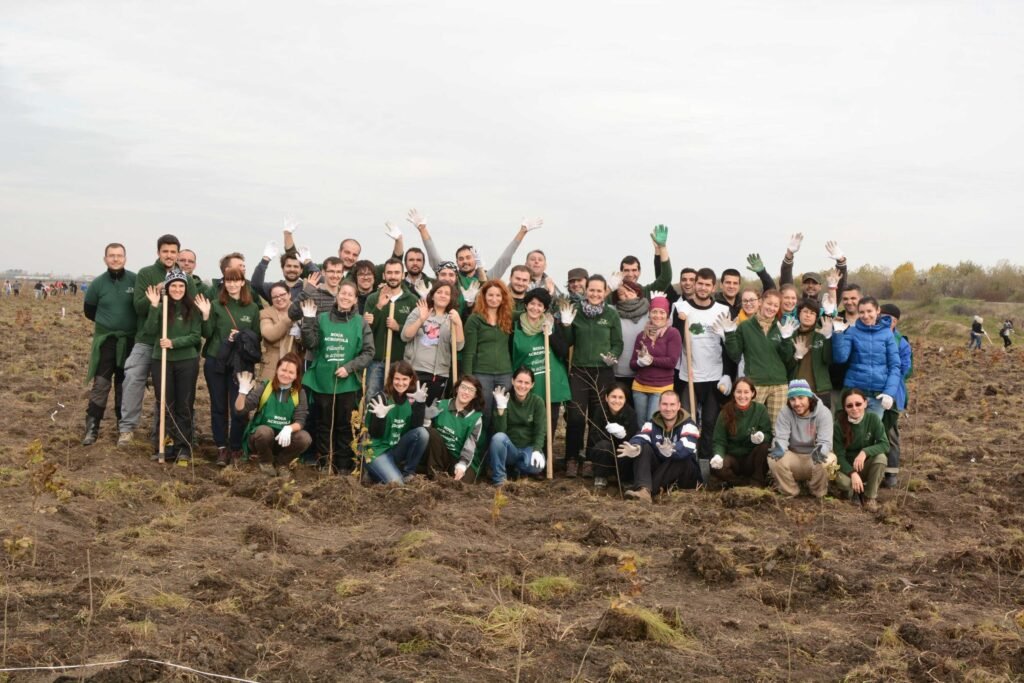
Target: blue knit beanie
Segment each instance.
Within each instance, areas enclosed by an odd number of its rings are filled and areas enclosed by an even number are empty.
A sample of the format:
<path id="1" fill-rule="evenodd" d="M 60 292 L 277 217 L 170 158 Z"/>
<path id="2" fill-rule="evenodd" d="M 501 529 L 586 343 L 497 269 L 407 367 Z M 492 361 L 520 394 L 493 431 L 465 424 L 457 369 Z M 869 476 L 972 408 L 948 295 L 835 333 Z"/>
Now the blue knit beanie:
<path id="1" fill-rule="evenodd" d="M 805 396 L 810 398 L 815 396 L 806 380 L 798 379 L 794 380 L 790 381 L 787 395 L 787 399 L 801 396 Z"/>

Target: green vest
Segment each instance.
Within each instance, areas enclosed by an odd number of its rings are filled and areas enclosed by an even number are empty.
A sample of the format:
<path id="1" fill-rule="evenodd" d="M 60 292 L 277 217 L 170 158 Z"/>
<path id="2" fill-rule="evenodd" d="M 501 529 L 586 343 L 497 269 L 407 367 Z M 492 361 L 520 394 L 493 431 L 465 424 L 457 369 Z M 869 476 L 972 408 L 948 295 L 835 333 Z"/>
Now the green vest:
<path id="1" fill-rule="evenodd" d="M 440 435 L 452 457 L 459 459 L 465 441 L 482 417 L 481 413 L 477 411 L 472 411 L 461 417 L 450 409 L 451 399 L 445 399 L 438 402 L 438 407 L 441 412 L 433 418 L 432 426 Z"/>
<path id="2" fill-rule="evenodd" d="M 545 372 L 544 355 L 544 335 L 540 333 L 530 336 L 525 333 L 520 326 L 516 326 L 513 334 L 512 357 L 512 368 L 518 368 L 524 366 L 532 370 L 535 377 L 535 382 L 532 393 L 538 396 L 541 400 L 545 400 L 545 389 L 544 376 Z M 551 392 L 550 403 L 560 403 L 571 399 L 571 395 L 568 376 L 564 365 L 553 353 L 549 352 L 551 375 Z"/>
<path id="3" fill-rule="evenodd" d="M 247 456 L 249 452 L 249 438 L 256 428 L 263 425 L 269 426 L 276 434 L 280 432 L 282 428 L 293 423 L 295 409 L 299 402 L 298 388 L 293 387 L 284 401 L 278 399 L 278 393 L 273 390 L 272 381 L 267 381 L 261 396 L 256 413 L 247 426 L 243 436 L 243 451 Z"/>
<path id="4" fill-rule="evenodd" d="M 328 311 L 318 315 L 319 340 L 316 356 L 311 367 L 303 379 L 303 385 L 320 394 L 335 394 L 356 391 L 360 386 L 360 381 L 354 372 L 345 378 L 336 377 L 334 373 L 341 366 L 352 361 L 362 351 L 363 321 L 362 316 L 354 315 L 346 322 L 333 322 Z"/>
<path id="5" fill-rule="evenodd" d="M 389 400 L 394 406 L 388 413 L 385 419 L 386 423 L 382 436 L 375 438 L 371 436 L 370 445 L 372 452 L 372 459 L 379 457 L 397 444 L 408 427 L 412 414 L 412 402 L 408 400 L 400 404 L 396 404 Z M 366 425 L 372 418 L 372 412 L 368 409 L 365 418 Z"/>

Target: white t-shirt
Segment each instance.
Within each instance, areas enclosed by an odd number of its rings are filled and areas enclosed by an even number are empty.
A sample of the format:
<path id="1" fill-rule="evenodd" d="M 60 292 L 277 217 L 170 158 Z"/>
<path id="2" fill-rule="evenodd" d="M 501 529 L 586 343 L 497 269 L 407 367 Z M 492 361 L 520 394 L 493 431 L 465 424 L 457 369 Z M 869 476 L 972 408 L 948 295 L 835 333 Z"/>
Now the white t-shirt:
<path id="1" fill-rule="evenodd" d="M 687 325 L 690 331 L 691 345 L 694 367 L 694 382 L 718 381 L 723 373 L 723 357 L 724 349 L 722 337 L 711 329 L 714 322 L 722 313 L 729 314 L 728 306 L 714 301 L 708 309 L 697 308 L 688 300 L 680 299 L 673 305 L 673 314 L 678 322 L 678 312 L 683 311 L 687 317 Z M 678 376 L 685 382 L 688 378 L 685 350 L 677 366 Z"/>

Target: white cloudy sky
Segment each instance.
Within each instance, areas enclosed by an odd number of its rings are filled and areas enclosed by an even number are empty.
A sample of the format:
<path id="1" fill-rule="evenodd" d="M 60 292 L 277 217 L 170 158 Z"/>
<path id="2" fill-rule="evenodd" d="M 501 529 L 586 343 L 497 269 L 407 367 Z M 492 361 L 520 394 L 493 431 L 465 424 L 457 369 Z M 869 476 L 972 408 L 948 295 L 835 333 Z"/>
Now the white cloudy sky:
<path id="1" fill-rule="evenodd" d="M 445 253 L 468 240 L 493 258 L 526 215 L 544 216 L 545 228 L 528 236 L 526 247 L 543 247 L 558 278 L 574 265 L 605 272 L 631 251 L 649 263 L 648 233 L 653 223 L 668 223 L 674 266 L 741 266 L 746 253 L 757 250 L 774 266 L 793 230 L 808 234 L 797 269 L 825 266 L 824 240 L 838 238 L 854 265 L 945 262 L 1020 259 L 1024 210 L 1024 3 L 987 1 L 813 0 L 674 2 L 347 2 L 2 0 L 0 18 L 0 266 L 82 273 L 102 270 L 102 244 L 115 239 L 128 244 L 130 268 L 153 261 L 156 236 L 171 231 L 200 252 L 200 273 L 211 276 L 217 255 L 239 248 L 255 260 L 289 215 L 303 221 L 297 239 L 325 257 L 345 235 L 361 238 L 367 256 L 380 260 L 390 248 L 380 224 L 419 206 Z"/>

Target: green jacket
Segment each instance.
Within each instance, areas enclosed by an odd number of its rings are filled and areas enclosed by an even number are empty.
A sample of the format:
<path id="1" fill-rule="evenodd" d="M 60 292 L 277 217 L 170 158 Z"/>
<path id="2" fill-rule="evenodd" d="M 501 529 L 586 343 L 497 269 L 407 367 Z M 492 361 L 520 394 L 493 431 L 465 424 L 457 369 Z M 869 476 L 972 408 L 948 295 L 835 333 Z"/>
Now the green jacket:
<path id="1" fill-rule="evenodd" d="M 385 398 L 387 404 L 393 406 L 383 419 L 378 417 L 368 407 L 365 414 L 365 423 L 368 429 L 372 454 L 368 459 L 372 461 L 392 449 L 406 432 L 423 425 L 425 410 L 425 403 L 413 403 L 403 396 L 401 402 L 396 402 L 380 392 L 377 396 Z"/>
<path id="2" fill-rule="evenodd" d="M 373 314 L 375 320 L 370 325 L 374 338 L 374 361 L 384 361 L 386 357 L 388 328 L 386 324 L 389 307 L 386 303 L 382 309 L 377 308 L 380 290 L 371 293 L 367 298 L 364 311 Z M 393 363 L 403 359 L 406 345 L 401 338 L 401 331 L 411 311 L 415 309 L 418 301 L 418 296 L 403 288 L 402 294 L 394 303 L 394 317 L 400 328 L 392 333 L 391 353 L 390 358 Z"/>
<path id="3" fill-rule="evenodd" d="M 852 440 L 849 446 L 845 445 L 843 430 L 841 423 L 844 419 L 844 413 L 840 412 L 835 421 L 833 432 L 833 451 L 836 456 L 841 472 L 848 475 L 853 471 L 853 461 L 862 449 L 869 459 L 877 455 L 888 453 L 890 447 L 885 428 L 880 417 L 865 410 L 864 418 L 857 424 L 850 424 Z"/>
<path id="4" fill-rule="evenodd" d="M 783 340 L 777 322 L 773 322 L 767 334 L 762 329 L 756 316 L 739 324 L 736 330 L 727 332 L 725 336 L 726 351 L 732 360 L 738 363 L 741 358 L 745 358 L 745 373 L 757 387 L 771 385 L 787 385 L 789 376 L 787 365 L 792 358 L 794 349 L 792 337 Z"/>
<path id="5" fill-rule="evenodd" d="M 736 431 L 735 435 L 730 435 L 726 426 L 723 414 L 720 412 L 714 428 L 713 437 L 713 453 L 719 455 L 731 455 L 735 457 L 748 457 L 756 445 L 749 440 L 751 435 L 759 431 L 764 434 L 764 443 L 770 444 L 773 436 L 771 417 L 764 405 L 753 401 L 746 410 L 736 409 Z"/>
<path id="6" fill-rule="evenodd" d="M 509 374 L 513 371 L 509 346 L 509 335 L 496 325 L 490 325 L 479 313 L 472 313 L 464 325 L 465 342 L 462 353 L 461 374 Z"/>
<path id="7" fill-rule="evenodd" d="M 223 341 L 229 338 L 232 329 L 249 329 L 255 332 L 257 336 L 261 338 L 261 333 L 259 323 L 259 308 L 254 301 L 245 307 L 237 300 L 229 298 L 227 306 L 223 305 L 218 299 L 211 300 L 211 309 L 209 318 L 202 325 L 203 337 L 207 340 L 203 352 L 204 357 L 208 358 L 217 356 Z"/>
<path id="8" fill-rule="evenodd" d="M 609 353 L 617 358 L 623 353 L 623 343 L 621 321 L 615 307 L 605 302 L 603 312 L 593 318 L 587 318 L 583 313 L 581 307 L 577 304 L 577 313 L 571 326 L 564 327 L 569 344 L 575 347 L 572 364 L 577 367 L 598 368 L 608 367 L 601 357 L 601 353 Z"/>
<path id="9" fill-rule="evenodd" d="M 528 394 L 525 400 L 519 402 L 514 393 L 510 397 L 507 409 L 499 414 L 496 409 L 493 418 L 492 433 L 504 432 L 517 448 L 531 447 L 535 450 L 544 451 L 546 436 L 546 418 L 544 401 L 532 393 Z"/>
<path id="10" fill-rule="evenodd" d="M 112 279 L 109 270 L 94 279 L 88 288 L 84 297 L 85 309 L 95 308 L 94 321 L 97 327 L 110 332 L 124 332 L 134 335 L 139 328 L 134 302 L 134 290 L 137 277 L 135 273 L 127 270 L 116 280 Z"/>
<path id="11" fill-rule="evenodd" d="M 151 305 L 146 295 L 147 287 L 163 283 L 168 271 L 158 258 L 152 265 L 142 268 L 136 275 L 133 297 L 133 304 L 136 312 L 138 328 L 136 334 L 136 342 L 144 344 L 153 345 L 159 335 L 159 327 L 155 335 L 148 335 L 143 331 L 148 315 L 148 310 Z M 195 298 L 196 292 L 195 285 L 191 278 L 186 278 L 186 291 L 190 298 Z"/>
<path id="12" fill-rule="evenodd" d="M 184 319 L 175 302 L 168 302 L 168 337 L 172 342 L 174 348 L 168 349 L 167 356 L 168 361 L 184 360 L 198 357 L 199 349 L 202 339 L 202 315 L 194 306 L 188 320 Z M 162 304 L 154 307 L 151 304 L 144 324 L 144 333 L 154 339 L 153 346 L 152 358 L 157 359 L 161 358 L 162 350 L 158 343 L 162 330 Z"/>
<path id="13" fill-rule="evenodd" d="M 441 437 L 450 455 L 468 467 L 472 462 L 478 441 L 482 432 L 482 412 L 470 410 L 461 414 L 455 411 L 455 402 L 447 398 L 438 402 L 439 414 L 433 418 L 432 426 Z"/>
<path id="14" fill-rule="evenodd" d="M 810 363 L 810 371 L 811 377 L 807 377 L 801 370 L 804 365 L 801 360 L 792 357 L 788 364 L 790 380 L 797 379 L 803 379 L 808 381 L 815 392 L 820 393 L 831 391 L 832 386 L 829 368 L 832 358 L 832 348 L 831 339 L 827 339 L 819 331 L 811 331 L 810 348 L 808 352 Z M 794 335 L 794 343 L 797 336 L 803 336 L 799 329 Z"/>

